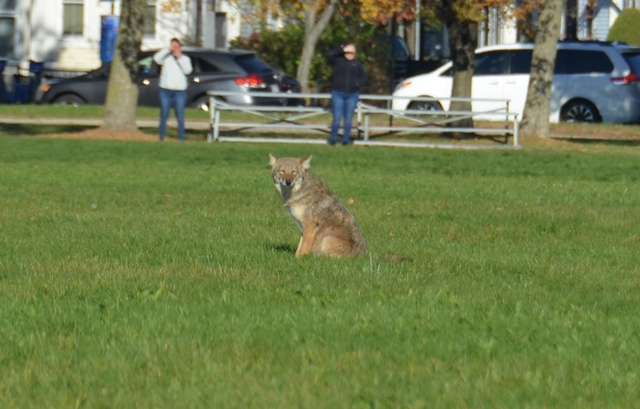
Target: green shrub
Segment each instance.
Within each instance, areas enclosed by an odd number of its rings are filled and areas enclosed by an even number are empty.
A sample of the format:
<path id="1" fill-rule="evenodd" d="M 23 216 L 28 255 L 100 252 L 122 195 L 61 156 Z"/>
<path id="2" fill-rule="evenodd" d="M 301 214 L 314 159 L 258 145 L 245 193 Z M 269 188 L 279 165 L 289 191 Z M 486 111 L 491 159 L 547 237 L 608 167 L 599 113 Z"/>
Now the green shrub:
<path id="1" fill-rule="evenodd" d="M 627 9 L 621 12 L 611 28 L 606 41 L 615 41 L 622 42 L 634 45 L 640 45 L 640 30 L 637 29 L 640 25 L 640 9 Z"/>

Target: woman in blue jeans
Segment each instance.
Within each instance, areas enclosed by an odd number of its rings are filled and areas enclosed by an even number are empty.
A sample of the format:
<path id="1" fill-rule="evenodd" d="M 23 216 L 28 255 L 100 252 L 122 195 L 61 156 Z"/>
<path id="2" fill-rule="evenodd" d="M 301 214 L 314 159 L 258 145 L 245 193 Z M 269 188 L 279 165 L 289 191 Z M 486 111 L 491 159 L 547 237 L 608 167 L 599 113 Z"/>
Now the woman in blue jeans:
<path id="1" fill-rule="evenodd" d="M 334 73 L 331 99 L 333 119 L 331 127 L 331 135 L 328 142 L 331 146 L 337 144 L 338 132 L 342 118 L 344 118 L 344 127 L 342 141 L 342 145 L 348 145 L 352 143 L 350 136 L 352 122 L 355 109 L 359 98 L 360 90 L 367 80 L 367 75 L 362 64 L 355 57 L 357 47 L 353 44 L 348 44 L 342 47 L 331 50 L 327 53 L 328 61 L 334 66 Z"/>
<path id="2" fill-rule="evenodd" d="M 153 58 L 156 63 L 162 67 L 159 84 L 160 88 L 160 101 L 161 113 L 159 131 L 159 137 L 160 141 L 164 141 L 167 125 L 167 121 L 171 107 L 173 107 L 178 124 L 178 136 L 180 141 L 184 141 L 185 137 L 184 111 L 187 94 L 186 90 L 188 85 L 187 77 L 192 71 L 192 66 L 190 58 L 182 53 L 180 40 L 173 38 L 170 43 L 170 47 L 161 50 L 154 54 Z"/>

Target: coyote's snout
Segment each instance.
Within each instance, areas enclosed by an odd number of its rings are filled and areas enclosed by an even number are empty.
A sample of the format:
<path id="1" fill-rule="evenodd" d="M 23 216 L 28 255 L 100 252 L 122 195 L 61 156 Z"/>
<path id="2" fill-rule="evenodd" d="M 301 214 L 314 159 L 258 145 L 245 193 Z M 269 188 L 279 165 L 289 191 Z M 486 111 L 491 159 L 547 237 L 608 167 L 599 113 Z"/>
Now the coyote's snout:
<path id="1" fill-rule="evenodd" d="M 270 164 L 272 168 L 272 175 L 276 190 L 280 193 L 286 209 L 302 231 L 302 236 L 296 252 L 296 256 L 312 253 L 316 255 L 328 255 L 337 257 L 362 255 L 367 253 L 365 240 L 358 228 L 356 221 L 346 208 L 333 196 L 321 180 L 308 171 L 310 167 L 311 155 L 305 158 L 277 158 L 270 154 Z"/>

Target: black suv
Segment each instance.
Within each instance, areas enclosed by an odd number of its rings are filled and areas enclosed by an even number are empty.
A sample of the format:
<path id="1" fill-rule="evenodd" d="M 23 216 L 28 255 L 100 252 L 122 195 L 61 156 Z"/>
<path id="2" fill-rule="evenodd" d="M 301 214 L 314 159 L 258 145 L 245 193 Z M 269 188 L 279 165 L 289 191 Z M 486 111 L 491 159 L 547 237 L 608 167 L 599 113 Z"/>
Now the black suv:
<path id="1" fill-rule="evenodd" d="M 182 52 L 191 58 L 193 71 L 188 77 L 187 106 L 207 108 L 207 92 L 212 90 L 236 92 L 259 92 L 270 93 L 277 92 L 300 93 L 300 85 L 296 79 L 272 67 L 251 52 L 242 50 L 215 50 L 184 47 Z M 73 104 L 104 104 L 107 90 L 110 64 L 105 64 L 98 69 L 77 77 L 62 80 L 44 79 L 36 94 L 36 101 L 40 103 Z M 153 61 L 154 50 L 140 53 L 138 86 L 140 90 L 138 105 L 159 106 L 159 76 L 161 67 Z M 293 103 L 293 100 L 270 98 L 257 98 L 244 95 L 235 97 L 226 97 L 227 102 L 238 105 L 268 105 Z"/>

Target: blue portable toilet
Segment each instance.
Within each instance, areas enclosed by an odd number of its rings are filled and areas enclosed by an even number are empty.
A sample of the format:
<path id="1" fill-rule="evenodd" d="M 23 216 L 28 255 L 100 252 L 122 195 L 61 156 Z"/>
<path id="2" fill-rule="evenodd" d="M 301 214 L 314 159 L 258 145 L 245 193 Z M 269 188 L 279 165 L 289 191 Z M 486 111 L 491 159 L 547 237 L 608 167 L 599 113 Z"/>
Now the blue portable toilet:
<path id="1" fill-rule="evenodd" d="M 100 56 L 102 63 L 108 63 L 112 61 L 114 57 L 116 40 L 119 20 L 117 16 L 102 16 L 101 29 Z"/>

